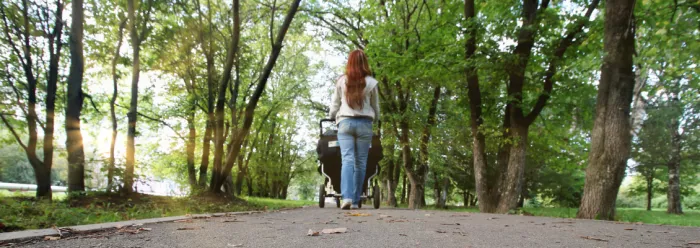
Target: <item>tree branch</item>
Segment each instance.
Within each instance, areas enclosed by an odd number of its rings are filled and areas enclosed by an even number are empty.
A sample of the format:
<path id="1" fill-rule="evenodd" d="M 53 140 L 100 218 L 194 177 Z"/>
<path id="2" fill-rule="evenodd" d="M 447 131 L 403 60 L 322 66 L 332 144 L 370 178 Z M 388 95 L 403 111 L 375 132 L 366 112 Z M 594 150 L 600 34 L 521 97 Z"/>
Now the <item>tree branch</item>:
<path id="1" fill-rule="evenodd" d="M 525 116 L 524 122 L 528 125 L 532 123 L 543 109 L 550 97 L 554 82 L 553 78 L 557 71 L 558 64 L 569 47 L 580 40 L 574 42 L 575 37 L 579 34 L 583 32 L 583 29 L 589 21 L 590 17 L 599 4 L 600 0 L 593 0 L 589 6 L 584 16 L 576 25 L 572 30 L 570 30 L 566 36 L 560 40 L 559 44 L 555 50 L 552 58 L 549 63 L 549 66 L 545 74 L 545 78 L 543 87 L 544 91 L 539 97 L 534 107 L 530 113 Z"/>
<path id="2" fill-rule="evenodd" d="M 171 125 L 159 118 L 151 117 L 140 112 L 137 112 L 137 115 L 145 118 L 152 121 L 160 123 L 165 126 L 169 128 L 175 133 L 177 137 L 186 142 L 187 142 L 187 139 L 181 135 L 179 134 L 178 130 L 177 130 Z M 130 108 L 117 104 L 115 104 L 115 105 L 127 110 Z"/>
<path id="3" fill-rule="evenodd" d="M 3 123 L 7 126 L 14 137 L 20 146 L 26 151 L 28 150 L 27 146 L 23 143 L 21 139 L 15 130 L 11 125 L 6 119 L 5 116 L 7 114 L 1 113 L 0 114 L 0 119 L 2 119 Z"/>

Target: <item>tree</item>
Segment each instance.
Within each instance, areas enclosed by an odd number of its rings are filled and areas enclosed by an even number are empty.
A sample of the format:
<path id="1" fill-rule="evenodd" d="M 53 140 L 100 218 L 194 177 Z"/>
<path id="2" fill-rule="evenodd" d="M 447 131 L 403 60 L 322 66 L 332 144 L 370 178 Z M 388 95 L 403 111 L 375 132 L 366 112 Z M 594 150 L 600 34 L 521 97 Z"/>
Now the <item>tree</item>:
<path id="1" fill-rule="evenodd" d="M 83 35 L 84 9 L 82 0 L 73 0 L 71 3 L 72 9 L 71 14 L 72 18 L 70 34 L 70 51 L 71 59 L 70 72 L 68 78 L 67 101 L 65 127 L 67 136 L 66 145 L 68 156 L 69 173 L 68 174 L 68 190 L 73 192 L 76 191 L 85 191 L 85 167 L 85 155 L 83 149 L 83 143 L 82 134 L 80 130 L 80 116 L 84 95 L 82 91 L 84 65 L 83 50 Z"/>
<path id="2" fill-rule="evenodd" d="M 471 114 L 471 124 L 473 136 L 474 167 L 476 180 L 476 189 L 480 202 L 479 207 L 481 211 L 505 213 L 516 207 L 522 191 L 526 157 L 526 151 L 529 129 L 546 105 L 553 88 L 558 69 L 568 49 L 585 38 L 581 36 L 589 19 L 599 2 L 595 0 L 588 5 L 586 13 L 580 18 L 565 32 L 565 36 L 560 38 L 550 47 L 554 52 L 541 59 L 546 60 L 547 68 L 544 72 L 542 89 L 531 111 L 524 113 L 523 108 L 526 98 L 524 90 L 528 72 L 528 65 L 533 59 L 533 48 L 538 38 L 538 33 L 543 32 L 540 27 L 546 16 L 550 1 L 523 0 L 522 11 L 523 24 L 516 37 L 516 45 L 512 52 L 512 58 L 515 62 L 506 65 L 507 73 L 507 96 L 501 129 L 501 136 L 509 140 L 499 147 L 495 166 L 490 169 L 486 155 L 486 137 L 483 133 L 482 96 L 479 84 L 479 72 L 475 65 L 476 57 L 478 30 L 474 0 L 465 0 L 464 11 L 467 22 L 466 41 L 466 57 L 468 65 L 465 70 Z"/>
<path id="3" fill-rule="evenodd" d="M 136 127 L 138 111 L 138 87 L 140 72 L 140 58 L 141 44 L 146 38 L 149 32 L 148 25 L 152 8 L 153 0 L 149 0 L 144 8 L 142 3 L 136 6 L 135 0 L 127 0 L 129 25 L 132 53 L 132 68 L 131 97 L 129 111 L 127 115 L 128 119 L 128 126 L 126 150 L 126 165 L 123 190 L 125 192 L 132 192 L 133 188 L 135 162 L 135 145 Z M 137 6 L 140 10 L 140 14 L 137 20 L 136 11 Z"/>
<path id="4" fill-rule="evenodd" d="M 7 80 L 16 96 L 15 104 L 20 107 L 21 111 L 25 118 L 29 136 L 27 144 L 24 143 L 8 118 L 15 114 L 0 113 L 0 118 L 8 128 L 19 145 L 23 148 L 34 171 L 37 184 L 36 198 L 51 199 L 51 169 L 53 164 L 54 140 L 54 122 L 57 85 L 59 78 L 61 51 L 63 44 L 63 22 L 62 18 L 63 4 L 60 0 L 56 1 L 53 10 L 46 5 L 39 4 L 25 0 L 18 3 L 3 2 L 0 6 L 5 44 L 5 48 L 11 52 L 10 56 L 5 58 L 7 63 L 4 74 Z M 37 114 L 37 89 L 39 79 L 42 75 L 46 75 L 45 93 L 45 123 L 41 122 Z M 43 130 L 43 161 L 37 153 L 38 140 L 37 126 Z M 10 68 L 17 70 L 21 69 L 23 73 L 23 80 L 16 77 L 10 72 Z M 25 85 L 26 95 L 21 94 L 17 84 Z M 45 62 L 42 56 L 47 49 L 49 61 Z M 39 39 L 32 38 L 38 33 Z"/>
<path id="5" fill-rule="evenodd" d="M 210 185 L 210 192 L 219 194 L 225 179 L 230 176 L 235 160 L 239 155 L 244 141 L 249 133 L 254 117 L 255 110 L 258 102 L 263 93 L 271 72 L 276 62 L 282 48 L 282 43 L 300 4 L 301 0 L 294 0 L 290 6 L 283 23 L 275 37 L 270 38 L 275 41 L 272 45 L 272 49 L 270 56 L 257 81 L 255 89 L 245 109 L 245 113 L 243 121 L 243 125 L 232 137 L 231 145 L 226 157 L 225 162 L 220 170 L 214 169 L 213 173 L 218 174 L 212 176 L 212 181 Z M 272 22 L 270 27 L 274 27 Z"/>
<path id="6" fill-rule="evenodd" d="M 611 0 L 606 3 L 605 9 L 604 58 L 599 85 L 594 126 L 591 137 L 591 150 L 589 156 L 589 164 L 587 169 L 583 196 L 577 218 L 613 220 L 615 215 L 615 204 L 619 188 L 623 178 L 631 147 L 630 122 L 630 107 L 634 85 L 633 59 L 635 38 L 634 29 L 634 0 Z"/>

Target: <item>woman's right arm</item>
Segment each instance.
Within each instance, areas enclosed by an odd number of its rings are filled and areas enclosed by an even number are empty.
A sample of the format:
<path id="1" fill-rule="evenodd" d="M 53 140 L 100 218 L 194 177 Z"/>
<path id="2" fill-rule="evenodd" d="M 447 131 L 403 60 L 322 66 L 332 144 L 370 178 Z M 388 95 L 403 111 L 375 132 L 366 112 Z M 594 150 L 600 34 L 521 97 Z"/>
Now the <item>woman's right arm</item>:
<path id="1" fill-rule="evenodd" d="M 370 104 L 373 109 L 375 113 L 375 116 L 374 121 L 377 122 L 380 120 L 380 116 L 379 99 L 378 85 L 374 87 L 374 88 L 371 92 L 370 100 Z"/>

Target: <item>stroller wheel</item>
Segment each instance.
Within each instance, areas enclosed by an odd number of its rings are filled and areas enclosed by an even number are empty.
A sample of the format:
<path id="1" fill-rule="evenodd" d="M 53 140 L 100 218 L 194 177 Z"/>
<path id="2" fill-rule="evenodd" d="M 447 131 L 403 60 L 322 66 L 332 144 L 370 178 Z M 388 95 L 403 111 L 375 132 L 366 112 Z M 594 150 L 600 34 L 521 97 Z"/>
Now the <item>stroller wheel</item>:
<path id="1" fill-rule="evenodd" d="M 336 204 L 337 208 L 340 208 L 341 202 L 340 198 L 339 197 L 335 197 Z"/>
<path id="2" fill-rule="evenodd" d="M 325 185 L 322 184 L 320 187 L 319 194 L 319 206 L 320 208 L 324 208 L 325 204 L 325 194 L 326 196 L 325 189 Z"/>
<path id="3" fill-rule="evenodd" d="M 379 209 L 380 205 L 380 193 L 379 188 L 376 184 L 373 188 L 373 194 L 372 192 L 373 198 L 373 205 L 375 209 Z"/>

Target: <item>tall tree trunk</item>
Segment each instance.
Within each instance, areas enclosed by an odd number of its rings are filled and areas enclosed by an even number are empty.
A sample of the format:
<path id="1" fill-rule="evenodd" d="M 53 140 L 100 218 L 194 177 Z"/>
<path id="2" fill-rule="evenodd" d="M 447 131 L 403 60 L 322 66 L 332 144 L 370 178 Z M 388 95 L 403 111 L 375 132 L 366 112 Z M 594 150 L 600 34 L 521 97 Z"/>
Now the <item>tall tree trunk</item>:
<path id="1" fill-rule="evenodd" d="M 216 95 L 215 91 L 214 76 L 215 65 L 213 51 L 211 51 L 211 45 L 206 53 L 207 79 L 207 97 L 207 119 L 205 127 L 205 134 L 203 138 L 203 142 L 202 155 L 199 172 L 199 185 L 202 190 L 206 187 L 207 176 L 210 160 L 210 150 L 213 132 L 212 130 L 215 129 L 215 99 Z M 215 172 L 211 174 L 214 176 Z"/>
<path id="2" fill-rule="evenodd" d="M 110 145 L 110 155 L 109 160 L 107 180 L 108 180 L 107 187 L 107 192 L 111 192 L 114 187 L 113 182 L 114 178 L 115 164 L 115 148 L 118 131 L 117 128 L 118 127 L 117 122 L 115 107 L 118 94 L 118 83 L 119 77 L 117 73 L 117 64 L 120 57 L 119 52 L 121 48 L 122 44 L 123 36 L 123 31 L 127 23 L 127 19 L 123 19 L 120 23 L 118 35 L 118 41 L 114 51 L 114 53 L 111 64 L 111 69 L 113 85 L 113 91 L 112 96 L 110 100 L 110 117 L 112 125 L 112 133 Z"/>
<path id="3" fill-rule="evenodd" d="M 199 187 L 202 188 L 206 187 L 207 173 L 209 165 L 209 161 L 211 141 L 212 134 L 213 118 L 213 111 L 210 113 L 208 113 L 208 118 L 206 124 L 203 144 L 202 147 L 202 155 L 200 167 L 199 172 Z"/>
<path id="4" fill-rule="evenodd" d="M 654 175 L 653 177 L 653 172 L 652 170 L 651 175 L 646 176 L 646 193 L 647 193 L 646 209 L 647 211 L 651 211 L 652 207 L 651 207 L 653 195 L 653 181 Z"/>
<path id="5" fill-rule="evenodd" d="M 59 75 L 59 67 L 62 44 L 61 36 L 63 25 L 61 17 L 62 15 L 63 5 L 60 1 L 56 7 L 56 19 L 54 32 L 49 39 L 49 49 L 50 55 L 48 77 L 46 88 L 45 104 L 46 108 L 46 117 L 44 133 L 43 149 L 44 161 L 43 160 L 42 183 L 37 182 L 38 191 L 50 192 L 50 178 L 53 162 L 55 119 L 55 104 L 57 88 L 57 83 Z"/>
<path id="6" fill-rule="evenodd" d="M 448 177 L 444 177 L 443 179 L 442 186 L 442 194 L 440 195 L 441 205 L 443 208 L 447 208 L 447 199 L 449 195 L 450 185 L 450 180 Z"/>
<path id="7" fill-rule="evenodd" d="M 501 195 L 497 212 L 502 213 L 507 213 L 509 210 L 517 208 L 518 201 L 522 190 L 524 177 L 528 129 L 527 127 L 512 125 L 511 132 L 512 136 L 515 140 L 515 144 L 511 145 L 508 158 L 508 167 L 505 179 L 501 184 Z"/>
<path id="8" fill-rule="evenodd" d="M 402 183 L 401 198 L 400 200 L 401 204 L 406 204 L 407 186 L 407 180 L 406 176 L 405 171 L 404 171 L 402 179 Z"/>
<path id="9" fill-rule="evenodd" d="M 137 30 L 135 11 L 135 0 L 127 0 L 129 25 L 130 26 L 131 46 L 133 50 L 132 59 L 132 71 L 131 94 L 130 106 L 128 115 L 128 126 L 126 152 L 126 166 L 124 178 L 124 186 L 123 191 L 130 194 L 133 190 L 135 163 L 135 140 L 138 104 L 138 86 L 140 71 L 140 42 Z"/>
<path id="10" fill-rule="evenodd" d="M 480 199 L 479 208 L 481 212 L 491 213 L 496 211 L 498 194 L 493 193 L 493 188 L 489 183 L 487 170 L 488 166 L 486 156 L 486 150 L 485 135 L 479 130 L 483 122 L 482 111 L 481 94 L 477 68 L 472 63 L 468 63 L 468 65 L 465 69 L 465 76 L 467 80 L 468 95 L 470 110 L 470 123 L 472 135 L 472 147 L 476 193 Z M 474 0 L 465 0 L 464 15 L 468 23 L 466 31 L 465 56 L 466 60 L 471 61 L 475 59 L 476 53 L 477 25 L 476 22 L 476 12 Z"/>
<path id="11" fill-rule="evenodd" d="M 68 156 L 68 192 L 85 191 L 85 177 L 83 141 L 80 126 L 80 116 L 82 108 L 83 98 L 82 86 L 83 82 L 84 61 L 83 54 L 83 18 L 84 20 L 83 0 L 72 0 L 72 17 L 70 35 L 70 47 L 71 63 L 67 89 L 67 103 L 65 121 L 65 126 L 67 138 L 66 145 Z"/>
<path id="12" fill-rule="evenodd" d="M 188 131 L 188 139 L 186 144 L 187 162 L 187 166 L 188 176 L 190 187 L 192 191 L 196 190 L 198 188 L 196 171 L 195 166 L 195 158 L 196 136 L 195 118 L 196 114 L 196 107 L 195 103 L 191 103 L 191 104 L 187 118 Z"/>
<path id="13" fill-rule="evenodd" d="M 388 191 L 388 198 L 389 206 L 396 207 L 398 207 L 398 201 L 397 203 L 396 193 L 401 174 L 401 167 L 396 164 L 395 160 L 392 159 L 391 163 L 393 164 L 393 175 L 390 175 L 392 178 L 388 185 L 389 186 Z M 391 155 L 393 159 L 394 156 L 393 149 L 394 149 L 392 144 L 392 149 Z"/>
<path id="14" fill-rule="evenodd" d="M 577 218 L 613 220 L 615 215 L 615 204 L 619 188 L 623 178 L 631 147 L 630 122 L 630 106 L 632 99 L 635 77 L 633 70 L 634 38 L 634 6 L 635 0 L 608 0 L 605 6 L 604 57 L 596 105 L 596 112 L 589 156 L 589 165 L 587 169 L 583 196 Z"/>
<path id="15" fill-rule="evenodd" d="M 272 70 L 280 54 L 282 47 L 282 43 L 292 21 L 298 9 L 301 0 L 294 0 L 291 4 L 288 12 L 282 25 L 279 30 L 274 44 L 273 44 L 271 53 L 260 77 L 255 90 L 248 103 L 245 110 L 244 121 L 242 127 L 233 138 L 232 143 L 231 151 L 228 153 L 223 170 L 220 174 L 225 175 L 230 174 L 234 163 L 234 159 L 239 155 L 243 142 L 249 133 L 254 117 L 255 110 L 258 102 L 263 93 Z M 213 186 L 214 189 L 220 186 L 224 181 L 218 180 Z"/>
<path id="16" fill-rule="evenodd" d="M 224 110 L 226 103 L 226 92 L 231 78 L 231 74 L 234 64 L 234 58 L 235 58 L 239 48 L 240 34 L 240 28 L 241 24 L 240 17 L 240 0 L 233 0 L 234 22 L 234 30 L 232 34 L 232 41 L 228 50 L 223 74 L 219 85 L 215 113 L 215 130 L 214 134 L 215 140 L 215 145 L 213 170 L 214 172 L 210 185 L 213 186 L 210 191 L 215 192 L 220 192 L 219 186 L 224 178 L 227 182 L 230 175 L 230 171 L 227 173 L 221 173 L 225 155 L 224 152 L 225 135 L 224 128 L 224 119 L 225 117 Z M 227 159 L 237 159 L 237 155 Z M 229 162 L 233 164 L 234 160 Z"/>
<path id="17" fill-rule="evenodd" d="M 668 182 L 667 203 L 668 201 L 667 209 L 667 213 L 672 214 L 683 214 L 681 205 L 680 184 L 681 145 L 681 134 L 679 133 L 680 123 L 683 113 L 681 104 L 679 98 L 679 92 L 672 92 L 673 95 L 670 100 L 670 103 L 672 108 L 672 112 L 678 114 L 671 121 L 669 128 L 668 126 L 671 136 L 671 141 L 670 145 L 671 150 L 670 159 L 668 162 Z"/>

